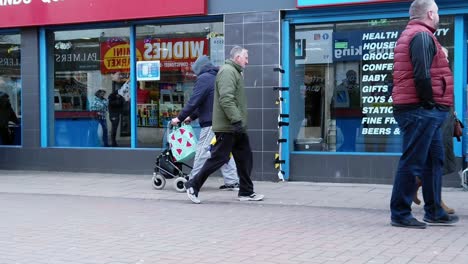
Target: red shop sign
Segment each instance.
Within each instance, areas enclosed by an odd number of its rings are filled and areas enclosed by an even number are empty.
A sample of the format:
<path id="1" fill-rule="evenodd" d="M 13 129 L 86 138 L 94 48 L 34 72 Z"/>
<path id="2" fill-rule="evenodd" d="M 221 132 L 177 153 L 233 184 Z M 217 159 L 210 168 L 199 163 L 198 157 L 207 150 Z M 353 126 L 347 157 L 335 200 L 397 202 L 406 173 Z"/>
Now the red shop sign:
<path id="1" fill-rule="evenodd" d="M 190 69 L 191 64 L 200 56 L 208 54 L 208 39 L 201 37 L 193 37 L 191 38 L 172 38 L 162 39 L 158 38 L 138 39 L 136 43 L 136 54 L 137 60 L 149 61 L 156 60 L 161 62 L 161 71 L 181 71 L 185 69 Z M 122 72 L 128 72 L 130 67 L 130 46 L 128 42 L 124 40 L 112 39 L 100 43 L 101 49 L 101 71 L 103 74 L 117 71 Z"/>
<path id="2" fill-rule="evenodd" d="M 122 0 L 118 1 L 114 0 L 0 0 L 0 28 L 67 24 L 89 22 L 95 22 L 125 20 L 165 17 L 196 15 L 207 15 L 207 0 L 136 0 L 128 1 Z"/>

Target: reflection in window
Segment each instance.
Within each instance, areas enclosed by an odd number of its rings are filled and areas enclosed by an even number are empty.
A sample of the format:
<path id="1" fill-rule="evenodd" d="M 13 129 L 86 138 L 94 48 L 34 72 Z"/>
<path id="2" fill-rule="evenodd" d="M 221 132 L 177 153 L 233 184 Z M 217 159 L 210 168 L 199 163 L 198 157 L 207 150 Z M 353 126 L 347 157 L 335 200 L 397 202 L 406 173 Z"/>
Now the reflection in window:
<path id="1" fill-rule="evenodd" d="M 200 55 L 208 55 L 215 65 L 222 65 L 224 61 L 224 40 L 222 23 L 199 23 L 195 24 L 163 25 L 145 25 L 136 27 L 137 37 L 136 41 L 137 57 L 138 62 L 147 62 L 140 67 L 136 67 L 139 77 L 137 84 L 137 137 L 138 147 L 164 147 L 168 121 L 178 114 L 190 97 L 196 77 L 191 70 L 191 65 Z M 193 126 L 198 126 L 197 122 L 193 122 Z"/>
<path id="2" fill-rule="evenodd" d="M 49 32 L 48 39 L 49 69 L 49 75 L 52 80 L 49 84 L 49 95 L 53 100 L 54 115 L 49 117 L 53 124 L 50 140 L 52 146 L 86 147 L 117 146 L 130 147 L 130 113 L 129 90 L 129 69 L 130 61 L 129 28 L 113 28 L 108 29 L 74 30 Z"/>
<path id="3" fill-rule="evenodd" d="M 295 25 L 294 59 L 295 66 L 292 74 L 290 96 L 291 104 L 290 133 L 294 140 L 294 150 L 299 151 L 375 152 L 401 152 L 401 140 L 398 126 L 393 117 L 391 93 L 392 89 L 393 49 L 401 31 L 405 28 L 408 19 L 381 19 L 376 20 L 320 25 Z M 453 56 L 454 31 L 452 16 L 440 18 L 440 25 L 436 34 L 441 44 L 449 49 L 449 55 Z"/>
<path id="4" fill-rule="evenodd" d="M 19 34 L 10 34 L 6 35 L 0 35 L 0 145 L 21 145 L 21 87 L 21 60 L 20 53 L 21 43 Z"/>

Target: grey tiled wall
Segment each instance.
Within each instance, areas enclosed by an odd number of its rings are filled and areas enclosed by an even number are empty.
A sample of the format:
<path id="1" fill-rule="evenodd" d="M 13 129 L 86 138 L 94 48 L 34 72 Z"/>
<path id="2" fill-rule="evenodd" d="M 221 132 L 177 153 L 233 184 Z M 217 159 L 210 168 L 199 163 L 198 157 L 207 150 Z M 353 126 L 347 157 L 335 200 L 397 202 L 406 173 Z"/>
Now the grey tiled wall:
<path id="1" fill-rule="evenodd" d="M 249 50 L 249 63 L 246 68 L 244 74 L 244 78 L 248 99 L 248 110 L 249 120 L 248 124 L 250 141 L 254 155 L 253 180 L 278 180 L 277 171 L 274 167 L 274 154 L 279 150 L 276 142 L 278 138 L 277 118 L 278 114 L 278 108 L 274 101 L 277 97 L 277 92 L 273 91 L 273 87 L 279 85 L 279 74 L 272 70 L 279 65 L 280 51 L 280 14 L 277 10 L 276 12 L 258 12 L 250 13 L 228 14 L 224 16 L 225 26 L 225 48 L 226 58 L 229 58 L 229 52 L 233 46 L 238 45 L 243 47 Z"/>

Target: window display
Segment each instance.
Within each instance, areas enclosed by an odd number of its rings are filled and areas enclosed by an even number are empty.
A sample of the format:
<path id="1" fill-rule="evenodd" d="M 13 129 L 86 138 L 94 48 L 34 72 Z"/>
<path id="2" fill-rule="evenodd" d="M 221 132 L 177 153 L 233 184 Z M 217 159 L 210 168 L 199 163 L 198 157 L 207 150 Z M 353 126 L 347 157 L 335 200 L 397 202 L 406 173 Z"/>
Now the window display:
<path id="1" fill-rule="evenodd" d="M 168 122 L 180 112 L 191 95 L 196 76 L 191 70 L 191 65 L 200 55 L 209 55 L 219 67 L 224 61 L 224 40 L 222 23 L 198 23 L 196 24 L 162 25 L 145 25 L 136 27 L 137 36 L 136 43 L 137 53 L 142 55 L 137 57 L 138 63 L 147 62 L 143 68 L 137 69 L 137 88 L 137 138 L 139 147 L 165 147 Z"/>
<path id="2" fill-rule="evenodd" d="M 129 68 L 130 32 L 129 28 L 109 28 L 107 29 L 73 30 L 63 31 L 52 31 L 48 33 L 48 54 L 53 62 L 49 66 L 49 70 L 53 75 L 53 81 L 49 83 L 48 92 L 54 103 L 54 111 L 52 131 L 50 140 L 52 146 L 71 147 L 79 147 L 130 146 L 130 109 L 128 80 L 129 76 Z M 121 71 L 120 66 L 124 66 L 125 70 Z"/>
<path id="3" fill-rule="evenodd" d="M 295 63 L 290 97 L 292 109 L 290 127 L 291 135 L 294 139 L 294 150 L 299 151 L 303 150 L 349 152 L 401 152 L 401 140 L 398 125 L 393 117 L 391 91 L 392 93 L 393 49 L 400 33 L 406 25 L 407 19 L 382 19 L 365 21 L 319 25 L 296 25 L 294 29 L 295 33 Z M 451 51 L 453 49 L 454 35 L 453 29 L 454 19 L 450 16 L 440 17 L 440 26 L 435 34 L 441 43 Z"/>
<path id="4" fill-rule="evenodd" d="M 135 52 L 137 64 L 135 68 L 137 73 L 135 81 L 130 78 L 130 28 L 116 28 L 52 31 L 48 31 L 48 54 L 50 63 L 49 70 L 53 81 L 48 83 L 48 93 L 54 104 L 53 125 L 49 140 L 52 146 L 71 147 L 131 147 L 131 136 L 136 137 L 136 147 L 149 147 L 164 148 L 168 121 L 180 111 L 189 97 L 196 77 L 191 71 L 191 65 L 200 55 L 209 55 L 220 66 L 224 61 L 224 43 L 222 22 L 216 23 L 203 23 L 168 25 L 145 25 L 136 27 Z M 136 88 L 136 105 L 131 105 L 130 95 L 133 83 Z M 135 135 L 131 135 L 131 121 L 133 117 L 137 126 Z M 97 105 L 98 98 L 100 106 L 105 105 L 106 109 L 91 107 Z M 131 107 L 135 107 L 135 116 L 131 116 Z"/>
<path id="5" fill-rule="evenodd" d="M 21 145 L 21 92 L 22 88 L 21 83 L 21 43 L 19 34 L 5 34 L 0 36 L 0 145 Z"/>

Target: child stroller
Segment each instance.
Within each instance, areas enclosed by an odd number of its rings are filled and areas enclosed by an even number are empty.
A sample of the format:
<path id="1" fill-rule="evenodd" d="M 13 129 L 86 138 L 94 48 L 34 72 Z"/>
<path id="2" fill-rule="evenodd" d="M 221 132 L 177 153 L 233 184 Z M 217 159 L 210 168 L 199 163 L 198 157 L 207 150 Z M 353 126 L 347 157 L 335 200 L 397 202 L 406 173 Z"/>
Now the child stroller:
<path id="1" fill-rule="evenodd" d="M 170 149 L 166 148 L 156 159 L 155 166 L 152 179 L 152 184 L 154 188 L 160 190 L 164 188 L 166 184 L 166 179 L 170 179 L 175 178 L 173 185 L 176 191 L 181 192 L 185 192 L 185 183 L 188 179 L 188 174 L 183 171 L 183 167 L 188 167 L 191 171 L 192 167 L 182 162 L 175 162 Z"/>

